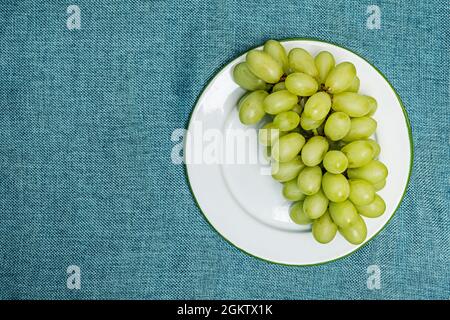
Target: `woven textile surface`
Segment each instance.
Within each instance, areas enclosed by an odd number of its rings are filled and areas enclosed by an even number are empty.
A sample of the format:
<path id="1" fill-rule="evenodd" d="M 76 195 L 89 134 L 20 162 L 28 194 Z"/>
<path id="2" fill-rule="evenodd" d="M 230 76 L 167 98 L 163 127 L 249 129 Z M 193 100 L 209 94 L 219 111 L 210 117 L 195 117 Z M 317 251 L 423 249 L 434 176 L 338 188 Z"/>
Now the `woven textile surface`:
<path id="1" fill-rule="evenodd" d="M 20 1 L 4 0 L 0 8 L 0 299 L 220 299 L 450 299 L 450 245 L 449 194 L 450 142 L 449 55 L 450 5 L 448 1 L 340 1 L 255 1 L 134 0 L 116 1 Z M 219 69 L 238 55 L 270 38 L 279 39 L 294 37 L 314 38 L 339 44 L 366 58 L 386 76 L 401 97 L 411 122 L 414 147 L 414 165 L 407 193 L 395 216 L 384 230 L 366 246 L 346 258 L 323 265 L 307 267 L 289 267 L 268 263 L 249 256 L 229 244 L 211 228 L 197 207 L 188 185 L 183 165 L 171 163 L 172 133 L 176 128 L 185 128 L 196 100 L 203 88 Z M 67 288 L 67 266 L 78 265 L 81 271 L 81 289 Z M 381 289 L 369 291 L 367 267 L 377 265 L 381 272 Z M 380 29 L 367 28 L 370 4 L 380 7 Z M 68 28 L 69 5 L 78 5 L 80 28 Z"/>

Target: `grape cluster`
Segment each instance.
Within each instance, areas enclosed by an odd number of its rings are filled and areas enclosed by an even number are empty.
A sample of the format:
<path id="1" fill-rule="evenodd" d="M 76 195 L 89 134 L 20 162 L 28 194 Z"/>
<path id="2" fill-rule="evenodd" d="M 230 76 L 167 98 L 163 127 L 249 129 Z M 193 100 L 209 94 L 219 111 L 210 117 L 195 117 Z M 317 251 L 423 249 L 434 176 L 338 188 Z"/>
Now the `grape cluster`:
<path id="1" fill-rule="evenodd" d="M 283 194 L 286 199 L 294 202 L 290 210 L 290 216 L 293 222 L 302 225 L 312 224 L 312 234 L 319 243 L 327 243 L 333 240 L 338 230 L 351 244 L 361 244 L 367 236 L 367 228 L 363 217 L 373 218 L 381 216 L 386 208 L 384 200 L 376 193 L 385 186 L 388 173 L 386 166 L 378 160 L 381 146 L 374 140 L 369 138 L 377 129 L 377 122 L 371 117 L 377 109 L 377 102 L 373 97 L 358 94 L 360 83 L 355 66 L 349 62 L 343 62 L 336 65 L 333 55 L 325 50 L 313 57 L 308 51 L 301 48 L 292 49 L 288 54 L 283 46 L 275 40 L 268 40 L 262 50 L 253 50 L 247 53 L 245 61 L 235 66 L 233 76 L 236 83 L 247 91 L 238 102 L 240 122 L 247 125 L 254 125 L 265 119 L 272 119 L 259 129 L 259 143 L 266 147 L 271 160 L 273 178 L 283 184 Z"/>

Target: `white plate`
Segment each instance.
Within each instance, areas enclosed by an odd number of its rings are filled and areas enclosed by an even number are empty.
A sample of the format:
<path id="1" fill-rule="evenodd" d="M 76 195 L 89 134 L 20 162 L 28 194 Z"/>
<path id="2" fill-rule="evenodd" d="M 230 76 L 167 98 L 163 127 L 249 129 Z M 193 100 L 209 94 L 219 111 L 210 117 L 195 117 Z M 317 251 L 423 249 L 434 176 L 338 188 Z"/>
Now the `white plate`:
<path id="1" fill-rule="evenodd" d="M 190 119 L 185 145 L 185 160 L 188 178 L 192 191 L 202 212 L 215 230 L 231 243 L 248 254 L 271 262 L 292 265 L 307 265 L 323 263 L 348 255 L 363 245 L 377 234 L 387 223 L 393 215 L 401 201 L 408 184 L 412 161 L 412 142 L 409 122 L 399 97 L 384 76 L 374 67 L 365 60 L 351 51 L 329 43 L 313 40 L 289 40 L 281 42 L 287 50 L 298 47 L 308 50 L 313 56 L 324 49 L 331 52 L 336 59 L 336 64 L 347 60 L 354 64 L 361 82 L 360 93 L 371 95 L 378 100 L 378 109 L 374 117 L 379 122 L 375 137 L 381 147 L 380 159 L 389 168 L 389 174 L 385 188 L 379 192 L 387 204 L 385 215 L 374 219 L 365 219 L 368 229 L 367 239 L 363 244 L 356 246 L 349 243 L 338 233 L 333 241 L 324 245 L 318 243 L 313 238 L 309 228 L 296 225 L 290 221 L 289 212 L 290 202 L 285 200 L 281 194 L 282 185 L 267 174 L 270 169 L 266 163 L 250 163 L 251 157 L 259 153 L 257 140 L 250 138 L 256 131 L 254 126 L 247 133 L 250 141 L 245 149 L 246 163 L 238 164 L 227 164 L 226 159 L 218 160 L 215 156 L 217 151 L 215 142 L 222 140 L 224 158 L 231 154 L 230 146 L 224 142 L 232 140 L 233 135 L 240 129 L 244 130 L 249 128 L 240 123 L 236 106 L 244 91 L 235 84 L 232 78 L 233 67 L 238 63 L 245 60 L 245 53 L 228 64 L 209 82 L 199 98 Z M 236 161 L 241 154 L 242 148 L 236 151 Z"/>

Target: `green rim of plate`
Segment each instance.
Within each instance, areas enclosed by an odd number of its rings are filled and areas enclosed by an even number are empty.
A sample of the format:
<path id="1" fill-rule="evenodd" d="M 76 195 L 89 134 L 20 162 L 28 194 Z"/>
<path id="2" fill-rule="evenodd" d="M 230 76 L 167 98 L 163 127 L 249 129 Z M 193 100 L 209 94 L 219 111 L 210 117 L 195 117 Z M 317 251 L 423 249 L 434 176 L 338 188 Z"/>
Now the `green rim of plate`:
<path id="1" fill-rule="evenodd" d="M 203 211 L 198 202 L 190 182 L 185 161 L 183 163 L 185 177 L 196 205 L 212 229 L 220 235 L 226 242 L 248 255 L 259 260 L 279 265 L 291 267 L 298 267 L 317 266 L 326 264 L 343 259 L 354 253 L 364 247 L 382 231 L 383 231 L 395 215 L 403 200 L 407 192 L 413 167 L 414 153 L 414 149 L 411 126 L 409 118 L 403 103 L 397 92 L 392 85 L 380 70 L 356 52 L 341 46 L 335 43 L 313 38 L 288 38 L 279 40 L 280 43 L 294 41 L 314 41 L 333 45 L 350 52 L 354 54 L 362 59 L 376 70 L 385 80 L 389 85 L 395 94 L 398 100 L 403 112 L 409 135 L 410 147 L 410 164 L 408 178 L 401 198 L 396 208 L 389 219 L 378 232 L 377 232 L 367 241 L 350 252 L 337 258 L 314 264 L 286 264 L 262 258 L 254 255 L 241 248 L 229 240 L 216 229 Z M 242 55 L 241 53 L 238 56 L 231 59 L 221 66 L 219 70 L 212 75 L 208 80 L 203 89 L 198 96 L 194 104 L 194 108 L 189 117 L 186 131 L 188 130 L 191 123 L 192 114 L 196 107 L 200 98 L 213 79 L 229 64 Z M 249 51 L 259 47 L 262 45 L 258 45 L 248 50 Z M 186 150 L 186 142 L 184 142 L 184 150 Z"/>

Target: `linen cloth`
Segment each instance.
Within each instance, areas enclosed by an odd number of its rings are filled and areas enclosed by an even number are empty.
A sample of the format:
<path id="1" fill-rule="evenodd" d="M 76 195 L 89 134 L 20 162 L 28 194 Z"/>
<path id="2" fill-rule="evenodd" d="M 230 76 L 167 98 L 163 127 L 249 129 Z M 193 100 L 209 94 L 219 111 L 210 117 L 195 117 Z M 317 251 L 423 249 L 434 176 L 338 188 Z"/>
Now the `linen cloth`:
<path id="1" fill-rule="evenodd" d="M 0 299 L 374 299 L 450 299 L 449 138 L 449 55 L 450 5 L 448 1 L 400 1 L 388 0 L 366 1 L 286 1 L 237 0 L 185 1 L 102 0 L 44 1 L 1 1 L 0 15 Z M 171 134 L 177 128 L 185 128 L 198 95 L 218 70 L 233 58 L 271 38 L 279 38 L 308 37 L 336 43 L 361 55 L 382 71 L 400 95 L 411 121 L 414 146 L 414 166 L 408 191 L 397 213 L 385 229 L 367 245 L 350 256 L 328 264 L 309 267 L 291 267 L 272 264 L 248 256 L 228 243 L 209 226 L 196 205 L 187 183 L 184 167 L 171 161 Z M 69 265 L 80 266 L 82 288 L 70 290 L 66 284 Z M 377 265 L 381 272 L 381 289 L 369 291 L 367 267 Z M 378 5 L 381 15 L 380 29 L 367 29 L 369 5 Z M 71 14 L 67 9 L 70 4 L 80 8 L 80 29 L 69 29 L 66 23 Z"/>

